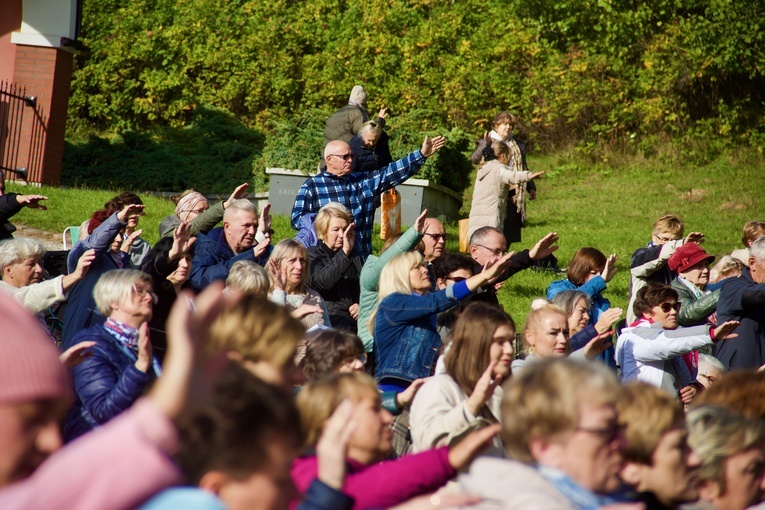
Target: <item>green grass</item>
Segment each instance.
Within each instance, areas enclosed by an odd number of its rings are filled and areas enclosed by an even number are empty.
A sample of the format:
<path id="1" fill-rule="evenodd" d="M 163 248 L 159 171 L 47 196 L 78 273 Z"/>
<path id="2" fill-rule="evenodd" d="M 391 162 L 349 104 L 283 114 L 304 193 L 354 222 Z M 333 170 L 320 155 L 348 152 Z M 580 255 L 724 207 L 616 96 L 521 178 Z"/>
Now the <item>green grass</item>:
<path id="1" fill-rule="evenodd" d="M 701 231 L 706 235 L 705 249 L 718 257 L 739 247 L 742 226 L 746 221 L 765 218 L 762 189 L 765 178 L 765 163 L 760 155 L 749 153 L 744 155 L 724 156 L 704 166 L 655 161 L 622 162 L 618 167 L 603 164 L 585 164 L 575 156 L 566 154 L 529 159 L 533 171 L 546 170 L 547 174 L 538 182 L 539 198 L 527 205 L 528 224 L 523 233 L 523 241 L 510 248 L 516 250 L 528 248 L 549 231 L 556 231 L 560 236 L 560 248 L 556 253 L 562 267 L 566 267 L 575 251 L 582 246 L 593 246 L 608 254 L 617 253 L 619 270 L 604 294 L 615 306 L 626 307 L 628 301 L 629 263 L 632 252 L 648 242 L 654 220 L 663 213 L 679 214 L 686 222 L 686 232 Z M 48 211 L 24 210 L 13 218 L 13 222 L 60 233 L 68 225 L 79 225 L 116 192 L 92 190 L 24 187 L 9 183 L 9 190 L 24 193 L 41 193 L 50 196 Z M 509 279 L 500 292 L 500 300 L 520 326 L 525 320 L 531 299 L 543 296 L 550 282 L 561 277 L 549 273 L 526 270 Z M 141 221 L 145 239 L 153 244 L 158 238 L 157 226 L 162 218 L 174 210 L 170 201 L 143 194 L 147 215 Z M 294 236 L 287 217 L 274 217 L 275 239 Z M 458 246 L 456 223 L 449 223 L 446 228 L 452 236 L 447 248 L 455 252 Z M 378 232 L 374 238 L 375 249 L 379 250 L 381 243 Z"/>

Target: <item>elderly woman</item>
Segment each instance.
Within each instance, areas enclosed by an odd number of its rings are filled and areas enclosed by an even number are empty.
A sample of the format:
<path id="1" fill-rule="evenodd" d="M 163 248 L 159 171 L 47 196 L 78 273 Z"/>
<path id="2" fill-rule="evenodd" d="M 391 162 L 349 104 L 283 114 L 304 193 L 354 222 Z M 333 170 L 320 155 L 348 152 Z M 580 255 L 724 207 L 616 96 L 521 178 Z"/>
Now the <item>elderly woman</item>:
<path id="1" fill-rule="evenodd" d="M 325 302 L 321 295 L 307 285 L 309 277 L 308 255 L 305 247 L 298 242 L 291 239 L 285 239 L 277 243 L 273 250 L 268 263 L 269 275 L 271 279 L 271 291 L 268 297 L 275 303 L 287 306 L 300 321 L 307 330 L 317 327 L 325 326 L 330 327 L 331 323 Z M 298 348 L 295 363 L 299 362 L 305 354 L 306 345 L 303 341 Z"/>
<path id="2" fill-rule="evenodd" d="M 352 161 L 352 172 L 370 172 L 388 166 L 393 160 L 389 149 L 388 136 L 383 129 L 383 126 L 375 120 L 371 120 L 364 123 L 358 133 L 353 137 L 349 143 L 352 153 L 354 157 Z"/>
<path id="3" fill-rule="evenodd" d="M 467 305 L 454 326 L 451 347 L 446 356 L 444 373 L 427 380 L 416 396 L 411 407 L 409 423 L 415 452 L 440 446 L 451 445 L 461 440 L 466 432 L 486 425 L 500 422 L 502 393 L 501 383 L 510 376 L 515 328 L 512 318 L 496 307 L 485 303 L 478 302 Z M 497 436 L 487 454 L 504 457 L 501 439 Z"/>
<path id="4" fill-rule="evenodd" d="M 737 321 L 724 322 L 717 327 L 705 326 L 697 326 L 678 329 L 677 317 L 680 306 L 677 293 L 671 286 L 651 282 L 637 292 L 634 310 L 639 319 L 623 330 L 616 343 L 616 359 L 621 369 L 621 378 L 623 382 L 636 379 L 662 388 L 680 399 L 687 404 L 692 401 L 700 384 L 696 382 L 698 362 L 697 349 L 737 335 L 731 333 L 739 325 Z"/>
<path id="5" fill-rule="evenodd" d="M 230 291 L 236 291 L 261 297 L 266 298 L 268 294 L 270 286 L 270 282 L 269 277 L 265 269 L 254 261 L 246 260 L 239 260 L 233 264 L 226 280 L 226 288 Z"/>
<path id="6" fill-rule="evenodd" d="M 95 256 L 94 251 L 90 250 L 82 253 L 73 272 L 47 280 L 41 281 L 43 271 L 41 262 L 46 250 L 42 243 L 30 238 L 21 237 L 0 242 L 0 270 L 2 271 L 0 283 L 0 291 L 11 295 L 33 314 L 40 314 L 52 306 L 65 301 L 69 289 L 83 278 Z"/>
<path id="7" fill-rule="evenodd" d="M 578 290 L 566 290 L 555 295 L 551 302 L 563 309 L 567 316 L 572 351 L 576 351 L 582 348 L 599 335 L 612 335 L 611 329 L 621 316 L 622 310 L 618 308 L 610 308 L 601 314 L 600 318 L 594 325 L 590 323 L 590 314 L 591 304 L 589 296 L 585 292 Z"/>
<path id="8" fill-rule="evenodd" d="M 170 198 L 176 205 L 174 214 L 167 216 L 160 222 L 159 233 L 161 237 L 171 237 L 175 229 L 183 222 L 191 223 L 191 237 L 196 237 L 201 233 L 207 233 L 215 227 L 223 218 L 224 211 L 231 202 L 247 197 L 248 184 L 244 183 L 237 187 L 226 201 L 211 206 L 204 195 L 191 189 L 185 191 L 179 196 Z"/>
<path id="9" fill-rule="evenodd" d="M 468 238 L 479 228 L 489 226 L 500 229 L 504 226 L 508 208 L 507 205 L 508 191 L 512 189 L 516 190 L 545 172 L 532 173 L 528 171 L 511 169 L 511 150 L 510 145 L 503 141 L 491 141 L 483 151 L 483 157 L 478 168 L 473 190 L 472 203 L 470 208 Z"/>
<path id="10" fill-rule="evenodd" d="M 697 243 L 686 243 L 677 249 L 668 260 L 669 269 L 679 275 L 672 281 L 671 286 L 678 294 L 678 301 L 681 305 L 677 318 L 679 326 L 689 326 L 702 325 L 708 322 L 717 322 L 711 319 L 715 311 L 720 294 L 720 290 L 710 291 L 706 290 L 709 279 L 709 267 L 716 257 L 707 254 Z"/>
<path id="11" fill-rule="evenodd" d="M 342 204 L 332 202 L 320 208 L 314 224 L 319 240 L 319 244 L 308 249 L 310 268 L 309 286 L 319 292 L 326 304 L 330 321 L 333 327 L 350 331 L 354 333 L 358 330 L 356 320 L 359 313 L 359 275 L 362 268 L 361 256 L 355 246 L 355 233 L 353 219 L 350 213 Z"/>
<path id="12" fill-rule="evenodd" d="M 67 272 L 74 272 L 81 256 L 87 251 L 93 250 L 95 256 L 86 275 L 70 289 L 68 303 L 64 312 L 64 321 L 62 335 L 62 346 L 65 350 L 73 345 L 72 339 L 79 331 L 104 321 L 94 301 L 93 290 L 98 280 L 105 272 L 126 267 L 129 250 L 135 235 L 138 231 L 134 231 L 133 236 L 125 236 L 124 231 L 133 218 L 141 213 L 145 206 L 137 204 L 128 204 L 121 210 L 110 215 L 102 223 L 95 225 L 91 222 L 94 231 L 83 241 L 77 243 L 69 253 L 67 260 Z"/>
<path id="13" fill-rule="evenodd" d="M 152 354 L 152 348 L 148 334 L 148 322 L 151 318 L 156 296 L 152 290 L 151 277 L 137 270 L 114 270 L 106 273 L 100 278 L 93 291 L 95 302 L 107 322 L 84 330 L 74 336 L 73 342 L 94 341 L 95 345 L 90 350 L 90 356 L 73 369 L 74 381 L 77 397 L 68 415 L 64 430 L 64 438 L 69 441 L 110 420 L 130 407 L 145 391 L 152 380 L 160 374 L 159 364 Z"/>
<path id="14" fill-rule="evenodd" d="M 391 449 L 390 413 L 381 407 L 380 394 L 372 379 L 357 372 L 333 375 L 306 384 L 298 395 L 296 401 L 301 418 L 307 451 L 292 463 L 292 478 L 300 493 L 304 493 L 318 473 L 318 463 L 314 448 L 330 416 L 345 399 L 351 401 L 356 405 L 351 419 L 356 425 L 349 440 L 346 458 L 347 472 L 343 492 L 355 499 L 353 509 L 378 508 L 389 508 L 419 495 L 431 493 L 445 484 L 470 462 L 495 432 L 493 428 L 476 432 L 454 447 L 444 447 L 392 460 L 382 461 Z"/>
<path id="15" fill-rule="evenodd" d="M 162 363 L 167 345 L 166 341 L 165 326 L 168 316 L 178 294 L 184 287 L 190 275 L 194 244 L 189 238 L 190 224 L 182 223 L 173 234 L 173 238 L 163 238 L 154 247 L 143 264 L 143 271 L 152 278 L 152 285 L 158 298 L 153 310 L 153 314 L 149 324 L 152 344 L 156 356 Z"/>
<path id="16" fill-rule="evenodd" d="M 478 141 L 476 149 L 471 157 L 472 163 L 479 164 L 483 158 L 484 150 L 489 144 L 495 141 L 505 142 L 510 150 L 510 157 L 508 165 L 512 172 L 528 171 L 528 166 L 526 162 L 525 145 L 513 137 L 513 130 L 518 121 L 518 117 L 504 110 L 495 116 L 492 122 L 492 130 Z M 526 218 L 525 204 L 527 195 L 532 201 L 536 196 L 536 186 L 533 180 L 518 184 L 509 190 L 507 204 L 507 212 L 502 230 L 508 244 L 521 241 L 521 230 Z"/>
<path id="17" fill-rule="evenodd" d="M 688 441 L 695 454 L 701 459 L 701 465 L 696 471 L 699 487 L 700 504 L 689 508 L 724 510 L 743 510 L 763 501 L 763 488 L 765 484 L 765 452 L 763 445 L 765 430 L 761 421 L 748 419 L 723 407 L 712 405 L 704 405 L 693 409 L 687 414 Z"/>

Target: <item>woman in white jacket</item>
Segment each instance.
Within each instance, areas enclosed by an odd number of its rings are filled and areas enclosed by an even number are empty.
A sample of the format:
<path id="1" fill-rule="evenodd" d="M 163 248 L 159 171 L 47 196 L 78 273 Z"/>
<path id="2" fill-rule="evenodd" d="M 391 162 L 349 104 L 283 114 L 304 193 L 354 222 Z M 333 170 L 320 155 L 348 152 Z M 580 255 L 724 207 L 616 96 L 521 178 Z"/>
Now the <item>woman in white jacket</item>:
<path id="1" fill-rule="evenodd" d="M 452 344 L 445 360 L 446 373 L 431 378 L 422 386 L 411 405 L 410 426 L 415 451 L 422 451 L 437 447 L 456 443 L 471 430 L 499 422 L 502 396 L 501 382 L 510 375 L 516 326 L 511 318 L 499 308 L 481 302 L 469 304 L 454 326 Z M 495 437 L 491 448 L 487 451 L 487 455 L 504 456 L 501 438 Z"/>
<path id="2" fill-rule="evenodd" d="M 523 184 L 543 174 L 545 172 L 513 171 L 508 166 L 511 162 L 510 148 L 506 142 L 494 140 L 483 149 L 483 159 L 479 165 L 473 191 L 472 201 L 469 218 L 469 236 L 480 227 L 490 226 L 502 230 L 507 212 L 507 199 L 509 190 L 513 187 L 523 188 Z"/>

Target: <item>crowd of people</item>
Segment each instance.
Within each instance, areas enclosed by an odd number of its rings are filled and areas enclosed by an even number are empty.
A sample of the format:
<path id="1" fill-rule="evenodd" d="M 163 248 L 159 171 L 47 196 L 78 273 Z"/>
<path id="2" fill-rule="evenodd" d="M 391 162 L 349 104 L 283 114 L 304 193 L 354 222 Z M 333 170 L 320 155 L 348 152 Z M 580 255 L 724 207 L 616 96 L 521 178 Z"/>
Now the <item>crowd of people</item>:
<path id="1" fill-rule="evenodd" d="M 191 189 L 175 198 L 176 210 L 159 224 L 160 241 L 152 246 L 141 238 L 142 200 L 131 192 L 115 196 L 81 225 L 81 240 L 68 252 L 64 274 L 45 279 L 41 262 L 46 248 L 30 238 L 14 238 L 6 220 L 20 207 L 40 207 L 47 197 L 0 192 L 0 212 L 6 211 L 0 253 L 0 509 L 274 509 L 479 508 L 526 509 L 693 509 L 740 510 L 765 504 L 765 374 L 759 370 L 765 363 L 765 222 L 747 222 L 742 233 L 744 248 L 718 261 L 702 249 L 702 232 L 685 234 L 683 220 L 672 214 L 656 219 L 649 244 L 636 250 L 630 262 L 631 294 L 627 311 L 612 307 L 605 294 L 618 260 L 593 247 L 580 247 L 560 279 L 539 290 L 522 327 L 502 309 L 497 291 L 514 274 L 555 256 L 559 234 L 551 232 L 521 251 L 508 251 L 509 242 L 519 242 L 526 200 L 536 195 L 523 146 L 511 133 L 518 118 L 502 111 L 478 143 L 473 159 L 478 166 L 467 254 L 448 252 L 444 224 L 423 211 L 408 230 L 387 238 L 379 254 L 372 253 L 372 229 L 377 199 L 413 174 L 446 143 L 443 137 L 425 138 L 419 148 L 397 160 L 390 156 L 383 109 L 370 121 L 363 88 L 355 86 L 348 105 L 328 120 L 321 170 L 300 186 L 290 218 L 296 237 L 274 240 L 268 204 L 259 212 L 242 184 L 217 205 Z M 41 325 L 53 307 L 64 322 L 59 340 Z"/>

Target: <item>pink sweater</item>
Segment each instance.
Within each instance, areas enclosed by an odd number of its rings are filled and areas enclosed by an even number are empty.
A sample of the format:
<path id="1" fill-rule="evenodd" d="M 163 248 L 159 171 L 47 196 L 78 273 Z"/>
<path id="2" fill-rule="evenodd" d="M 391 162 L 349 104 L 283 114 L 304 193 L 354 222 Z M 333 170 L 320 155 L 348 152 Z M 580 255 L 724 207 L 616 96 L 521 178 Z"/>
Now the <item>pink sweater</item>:
<path id="1" fill-rule="evenodd" d="M 355 502 L 353 509 L 358 510 L 373 508 L 389 508 L 417 496 L 437 490 L 457 474 L 448 462 L 448 447 L 443 447 L 368 466 L 347 458 L 348 472 L 342 492 L 354 498 Z M 300 493 L 304 494 L 317 475 L 317 460 L 315 456 L 299 457 L 293 462 L 291 473 L 294 482 Z M 296 507 L 297 502 L 293 502 L 292 508 Z"/>
<path id="2" fill-rule="evenodd" d="M 130 409 L 104 426 L 67 445 L 44 462 L 31 477 L 0 490 L 0 508 L 5 510 L 20 509 L 28 510 L 75 509 L 114 510 L 134 508 L 155 493 L 179 481 L 182 475 L 167 455 L 177 449 L 177 433 L 170 420 L 157 409 L 149 399 L 142 398 Z"/>

